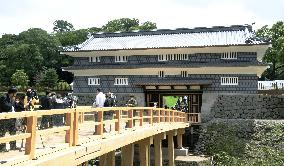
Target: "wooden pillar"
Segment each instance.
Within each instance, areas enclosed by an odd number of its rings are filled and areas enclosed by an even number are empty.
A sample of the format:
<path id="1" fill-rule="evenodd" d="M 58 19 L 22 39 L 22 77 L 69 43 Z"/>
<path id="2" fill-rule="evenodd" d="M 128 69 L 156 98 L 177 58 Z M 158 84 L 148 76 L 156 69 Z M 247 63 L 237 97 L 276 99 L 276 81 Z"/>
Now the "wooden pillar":
<path id="1" fill-rule="evenodd" d="M 101 155 L 99 158 L 99 166 L 107 166 L 107 154 L 103 154 L 105 155 Z"/>
<path id="2" fill-rule="evenodd" d="M 71 127 L 70 128 L 70 129 L 66 131 L 65 140 L 66 143 L 69 143 L 69 146 L 72 146 L 73 144 L 73 128 L 74 122 L 73 124 L 74 118 L 74 113 L 67 113 L 66 116 L 66 125 Z"/>
<path id="3" fill-rule="evenodd" d="M 141 109 L 139 112 L 140 122 L 140 126 L 143 126 L 143 114 L 144 110 Z"/>
<path id="4" fill-rule="evenodd" d="M 153 125 L 153 109 L 149 109 L 148 111 L 148 115 L 150 118 L 148 120 L 150 125 Z"/>
<path id="5" fill-rule="evenodd" d="M 107 166 L 115 166 L 115 151 L 110 151 L 112 152 L 107 153 Z"/>
<path id="6" fill-rule="evenodd" d="M 31 136 L 30 137 L 26 139 L 25 150 L 25 155 L 29 155 L 29 159 L 33 159 L 35 157 L 35 153 L 36 137 L 36 130 L 37 120 L 37 116 L 30 116 L 32 117 L 27 117 L 27 133 L 31 133 Z"/>
<path id="7" fill-rule="evenodd" d="M 149 138 L 146 138 L 140 141 L 139 144 L 139 150 L 140 162 L 140 166 L 150 166 L 150 156 L 149 154 L 150 146 L 153 142 L 153 138 L 151 137 L 147 137 Z"/>
<path id="8" fill-rule="evenodd" d="M 129 128 L 133 128 L 133 110 L 128 110 L 128 118 L 132 118 L 128 120 L 128 126 Z"/>
<path id="9" fill-rule="evenodd" d="M 115 122 L 115 132 L 116 130 L 119 134 L 120 133 L 120 129 L 121 119 L 121 111 L 120 110 L 116 110 L 115 117 L 116 120 L 117 118 L 117 122 Z"/>
<path id="10" fill-rule="evenodd" d="M 185 132 L 185 130 L 183 127 L 182 129 L 178 129 L 177 132 L 177 148 L 180 149 L 182 148 L 182 136 Z"/>
<path id="11" fill-rule="evenodd" d="M 175 131 L 177 130 L 173 130 L 168 132 L 167 131 L 168 141 L 168 154 L 169 166 L 175 166 L 174 153 L 174 145 L 173 136 L 175 136 L 177 132 Z"/>
<path id="12" fill-rule="evenodd" d="M 121 165 L 124 166 L 133 166 L 134 158 L 134 145 L 133 143 L 128 145 L 127 145 L 121 148 Z"/>
<path id="13" fill-rule="evenodd" d="M 161 140 L 166 139 L 166 135 L 165 133 L 161 133 L 154 136 L 154 150 L 155 166 L 162 166 L 163 163 L 162 152 Z"/>
<path id="14" fill-rule="evenodd" d="M 160 123 L 161 119 L 161 110 L 159 110 L 161 109 L 157 110 L 157 119 L 156 123 Z"/>
<path id="15" fill-rule="evenodd" d="M 79 145 L 78 144 L 78 132 L 79 118 L 79 111 L 78 113 L 75 109 L 74 117 L 73 126 L 73 146 Z"/>
<path id="16" fill-rule="evenodd" d="M 100 157 L 99 166 L 115 166 L 115 151 L 111 151 L 111 152 L 105 154 L 101 156 Z"/>
<path id="17" fill-rule="evenodd" d="M 99 123 L 96 127 L 96 129 L 95 134 L 98 135 L 102 135 L 103 133 L 103 111 L 98 111 L 97 116 L 98 114 L 98 118 L 97 118 Z"/>

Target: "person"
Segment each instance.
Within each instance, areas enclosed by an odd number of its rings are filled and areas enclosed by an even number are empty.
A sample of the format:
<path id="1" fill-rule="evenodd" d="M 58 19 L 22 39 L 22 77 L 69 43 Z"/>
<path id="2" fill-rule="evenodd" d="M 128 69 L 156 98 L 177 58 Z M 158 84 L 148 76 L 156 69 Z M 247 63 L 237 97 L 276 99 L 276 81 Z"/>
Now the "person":
<path id="1" fill-rule="evenodd" d="M 17 104 L 15 101 L 17 92 L 17 88 L 13 87 L 11 87 L 6 95 L 1 97 L 0 100 L 0 113 L 7 112 L 13 112 L 17 111 Z M 10 135 L 15 135 L 16 133 L 16 125 L 15 127 L 16 119 L 14 118 L 12 119 L 4 119 L 0 120 L 0 137 L 6 136 L 5 135 L 7 131 L 8 131 Z M 15 150 L 17 149 L 16 145 L 16 141 L 11 141 L 10 144 L 10 150 Z M 3 142 L 1 145 L 0 143 L 0 151 L 7 151 L 5 142 L 4 144 Z"/>
<path id="2" fill-rule="evenodd" d="M 37 92 L 33 89 L 30 87 L 29 86 L 26 93 L 28 105 L 28 110 L 33 110 L 34 108 L 34 106 L 37 102 L 38 104 L 38 99 Z"/>
<path id="3" fill-rule="evenodd" d="M 50 110 L 51 108 L 51 93 L 48 91 L 47 91 L 45 96 L 41 98 L 40 103 L 41 104 L 40 109 L 45 110 Z M 49 128 L 54 126 L 53 125 L 52 116 L 48 115 L 43 115 L 42 117 L 41 124 L 40 128 L 43 129 Z"/>
<path id="4" fill-rule="evenodd" d="M 130 95 L 130 99 L 128 100 L 127 105 L 129 107 L 136 107 L 138 104 L 134 96 L 135 95 Z"/>
<path id="5" fill-rule="evenodd" d="M 56 126 L 63 126 L 64 124 L 64 115 L 62 114 L 57 114 L 53 115 L 53 125 Z M 64 102 L 62 96 L 59 94 L 57 94 L 55 100 L 55 107 L 53 108 L 58 109 L 65 109 L 64 104 Z"/>
<path id="6" fill-rule="evenodd" d="M 96 102 L 96 107 L 104 107 L 104 105 L 106 98 L 104 94 L 102 94 L 104 93 L 100 91 L 102 90 L 98 88 L 97 91 L 96 99 L 95 104 Z"/>

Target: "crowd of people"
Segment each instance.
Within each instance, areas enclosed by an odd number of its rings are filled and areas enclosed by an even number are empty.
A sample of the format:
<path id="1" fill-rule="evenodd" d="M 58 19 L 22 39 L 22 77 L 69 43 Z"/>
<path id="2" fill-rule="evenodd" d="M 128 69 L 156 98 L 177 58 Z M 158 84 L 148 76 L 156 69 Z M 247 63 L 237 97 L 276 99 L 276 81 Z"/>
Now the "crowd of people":
<path id="1" fill-rule="evenodd" d="M 11 87 L 8 91 L 4 96 L 0 97 L 0 113 L 11 112 L 31 111 L 35 110 L 35 104 L 41 104 L 40 109 L 46 109 L 44 110 L 53 109 L 59 109 L 71 107 L 76 107 L 77 97 L 71 93 L 65 96 L 66 97 L 61 97 L 61 95 L 54 92 L 46 92 L 46 95 L 40 98 L 38 96 L 36 91 L 30 87 L 28 87 L 25 96 L 17 96 L 18 91 L 16 87 Z M 25 126 L 26 122 L 25 118 L 17 119 L 13 118 L 11 119 L 0 119 L 0 137 L 4 137 L 7 132 L 11 135 L 15 135 L 17 131 L 25 132 Z M 64 120 L 63 115 L 44 115 L 39 126 L 39 129 L 43 129 L 48 128 L 55 126 L 60 126 L 64 125 Z M 9 142 L 10 146 L 10 150 L 14 150 L 21 149 L 16 146 L 16 141 Z M 4 152 L 8 150 L 5 143 L 1 143 L 0 146 L 0 152 Z"/>
<path id="2" fill-rule="evenodd" d="M 35 110 L 35 104 L 40 104 L 39 110 L 59 109 L 70 108 L 75 108 L 77 104 L 78 98 L 71 93 L 69 93 L 63 97 L 59 94 L 52 92 L 47 91 L 45 96 L 39 97 L 35 89 L 28 87 L 25 95 L 18 97 L 17 94 L 18 91 L 16 87 L 11 87 L 8 91 L 8 93 L 0 98 L 0 113 L 10 112 L 33 111 Z M 25 132 L 25 125 L 26 121 L 24 117 L 23 119 L 0 119 L 0 137 L 4 137 L 7 132 L 11 135 L 15 135 L 17 131 Z M 117 107 L 117 102 L 116 95 L 110 92 L 105 94 L 99 89 L 97 89 L 97 93 L 93 107 Z M 54 126 L 61 126 L 65 125 L 63 113 L 58 115 L 43 115 L 41 119 L 40 124 L 38 124 L 38 129 L 44 129 L 51 128 Z M 134 107 L 138 105 L 134 95 L 130 95 L 128 100 L 125 105 L 129 107 Z M 104 113 L 104 119 L 112 119 L 114 111 L 109 111 Z M 19 149 L 16 145 L 16 141 L 10 141 L 10 150 L 14 150 Z M 2 143 L 0 146 L 0 152 L 7 151 L 6 144 Z"/>

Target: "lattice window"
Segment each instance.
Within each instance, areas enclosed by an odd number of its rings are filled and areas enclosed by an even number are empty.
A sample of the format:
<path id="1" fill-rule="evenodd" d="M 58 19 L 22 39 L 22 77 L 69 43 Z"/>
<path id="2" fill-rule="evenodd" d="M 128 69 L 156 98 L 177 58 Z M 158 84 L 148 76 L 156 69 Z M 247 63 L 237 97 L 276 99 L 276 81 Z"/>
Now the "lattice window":
<path id="1" fill-rule="evenodd" d="M 168 61 L 167 55 L 158 55 L 158 61 Z"/>
<path id="2" fill-rule="evenodd" d="M 158 73 L 158 77 L 162 77 L 160 78 L 165 77 L 165 72 L 163 71 L 159 71 Z"/>
<path id="3" fill-rule="evenodd" d="M 187 71 L 181 71 L 181 77 L 187 77 Z"/>
<path id="4" fill-rule="evenodd" d="M 236 52 L 226 52 L 221 54 L 221 59 L 237 59 L 238 57 L 238 53 Z"/>
<path id="5" fill-rule="evenodd" d="M 114 86 L 115 85 L 128 85 L 128 78 L 115 78 Z"/>
<path id="6" fill-rule="evenodd" d="M 88 85 L 100 85 L 100 78 L 88 78 Z"/>
<path id="7" fill-rule="evenodd" d="M 127 62 L 128 60 L 128 56 L 115 56 L 115 62 Z"/>
<path id="8" fill-rule="evenodd" d="M 238 85 L 238 77 L 221 77 L 221 85 Z"/>
<path id="9" fill-rule="evenodd" d="M 100 62 L 100 56 L 91 56 L 93 57 L 89 57 L 89 62 Z"/>
<path id="10" fill-rule="evenodd" d="M 188 54 L 166 54 L 166 60 L 188 60 Z"/>

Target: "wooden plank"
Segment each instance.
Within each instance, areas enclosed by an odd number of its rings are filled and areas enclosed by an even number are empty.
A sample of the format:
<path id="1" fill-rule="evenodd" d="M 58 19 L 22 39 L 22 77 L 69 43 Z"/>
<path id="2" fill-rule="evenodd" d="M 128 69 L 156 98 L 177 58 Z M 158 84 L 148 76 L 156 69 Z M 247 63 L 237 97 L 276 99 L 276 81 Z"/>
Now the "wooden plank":
<path id="1" fill-rule="evenodd" d="M 65 108 L 67 109 L 58 109 L 44 110 L 38 110 L 36 111 L 37 115 L 37 116 L 48 115 L 53 115 L 60 114 L 71 113 L 75 112 L 75 109 Z"/>
<path id="2" fill-rule="evenodd" d="M 66 131 L 70 129 L 70 126 L 63 126 L 61 127 L 54 127 L 50 129 L 41 130 L 37 130 L 37 134 L 41 135 L 42 136 L 50 135 L 54 133 Z"/>
<path id="3" fill-rule="evenodd" d="M 12 141 L 25 139 L 30 137 L 31 135 L 31 133 L 21 133 L 23 134 L 9 135 L 11 136 L 0 137 L 0 143 L 4 143 Z"/>
<path id="4" fill-rule="evenodd" d="M 31 136 L 30 137 L 26 139 L 25 152 L 26 155 L 29 155 L 29 158 L 32 159 L 35 157 L 35 151 L 36 137 L 36 133 L 37 117 L 35 116 L 31 116 L 33 117 L 27 117 L 27 131 L 25 132 L 30 133 L 31 133 Z"/>
<path id="5" fill-rule="evenodd" d="M 24 111 L 20 112 L 12 112 L 4 113 L 0 113 L 0 119 L 6 119 L 17 118 L 28 117 L 32 116 L 36 116 L 37 112 L 29 111 Z"/>

